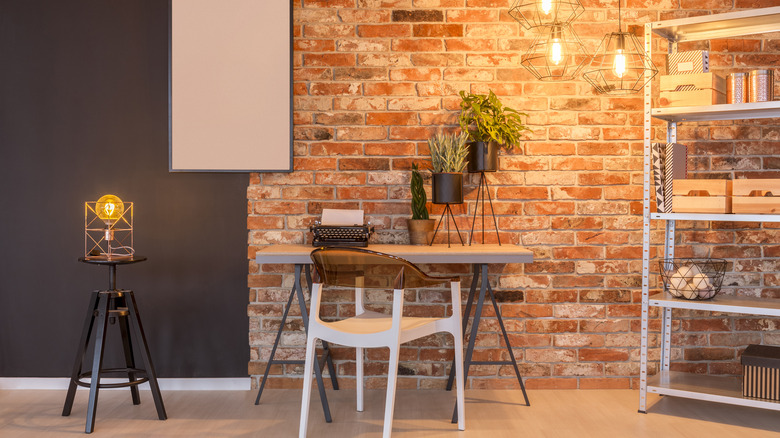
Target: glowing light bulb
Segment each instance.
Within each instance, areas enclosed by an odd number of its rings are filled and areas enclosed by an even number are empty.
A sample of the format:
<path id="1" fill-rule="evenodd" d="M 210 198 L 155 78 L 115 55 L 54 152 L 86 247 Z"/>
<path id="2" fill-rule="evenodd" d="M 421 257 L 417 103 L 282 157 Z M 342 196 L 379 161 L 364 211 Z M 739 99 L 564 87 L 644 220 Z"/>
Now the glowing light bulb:
<path id="1" fill-rule="evenodd" d="M 112 195 L 103 195 L 96 203 L 95 209 L 99 218 L 105 222 L 108 227 L 121 218 L 124 212 L 124 204 L 119 197 Z"/>
<path id="2" fill-rule="evenodd" d="M 117 220 L 121 218 L 124 213 L 124 204 L 119 197 L 112 195 L 104 195 L 96 202 L 95 211 L 98 217 L 106 223 L 105 236 L 105 241 L 111 241 L 114 237 L 114 233 L 112 226 Z"/>
<path id="3" fill-rule="evenodd" d="M 626 70 L 626 59 L 624 54 L 622 50 L 618 50 L 615 56 L 614 65 L 614 72 L 618 78 L 622 78 L 622 77 Z"/>
<path id="4" fill-rule="evenodd" d="M 561 61 L 563 59 L 561 43 L 558 39 L 554 39 L 552 44 L 550 56 L 551 61 L 555 64 L 558 65 Z"/>
<path id="5" fill-rule="evenodd" d="M 540 6 L 541 11 L 546 15 L 550 13 L 553 8 L 553 1 L 551 0 L 541 0 L 539 4 Z"/>

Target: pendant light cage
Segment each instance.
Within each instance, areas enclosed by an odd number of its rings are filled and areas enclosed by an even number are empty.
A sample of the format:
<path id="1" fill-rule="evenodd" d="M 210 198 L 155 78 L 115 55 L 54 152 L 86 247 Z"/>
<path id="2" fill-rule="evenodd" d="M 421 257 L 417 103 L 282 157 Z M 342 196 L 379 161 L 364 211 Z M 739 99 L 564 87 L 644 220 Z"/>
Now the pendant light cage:
<path id="1" fill-rule="evenodd" d="M 657 74 L 658 70 L 646 53 L 636 36 L 627 32 L 612 32 L 604 37 L 583 76 L 600 94 L 623 95 L 640 92 L 644 86 L 648 82 Z"/>
<path id="2" fill-rule="evenodd" d="M 526 29 L 532 29 L 537 30 L 542 27 L 552 25 L 558 23 L 565 24 L 569 24 L 585 11 L 579 0 L 515 0 L 512 6 L 509 10 L 509 15 L 521 24 Z"/>
<path id="3" fill-rule="evenodd" d="M 527 52 L 521 58 L 521 65 L 531 72 L 537 79 L 545 81 L 560 81 L 573 79 L 583 67 L 586 61 L 590 58 L 584 45 L 570 25 L 558 23 L 553 25 L 539 27 L 539 33 Z"/>

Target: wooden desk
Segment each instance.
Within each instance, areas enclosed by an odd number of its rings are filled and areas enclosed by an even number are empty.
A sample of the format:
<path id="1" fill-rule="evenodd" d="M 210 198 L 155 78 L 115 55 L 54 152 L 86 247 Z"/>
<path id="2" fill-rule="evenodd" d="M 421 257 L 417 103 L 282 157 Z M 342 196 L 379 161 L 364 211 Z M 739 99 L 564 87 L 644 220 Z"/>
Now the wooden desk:
<path id="1" fill-rule="evenodd" d="M 477 244 L 468 246 L 439 244 L 428 246 L 380 244 L 370 244 L 366 249 L 398 256 L 416 264 L 473 264 L 474 271 L 463 319 L 463 331 L 465 332 L 472 306 L 477 297 L 475 314 L 464 362 L 465 367 L 464 380 L 468 378 L 469 366 L 474 365 L 513 365 L 527 405 L 529 401 L 518 369 L 493 290 L 488 281 L 488 263 L 533 263 L 533 252 L 517 245 Z M 265 247 L 256 253 L 256 263 L 261 264 L 295 264 L 295 280 L 270 356 L 257 396 L 256 404 L 259 402 L 271 364 L 296 363 L 303 361 L 277 361 L 273 359 L 293 297 L 297 295 L 304 327 L 308 329 L 308 313 L 305 305 L 301 283 L 301 273 L 305 272 L 307 283 L 310 291 L 312 285 L 310 267 L 312 263 L 310 253 L 314 249 L 311 245 L 295 244 L 284 244 Z M 485 298 L 488 293 L 496 314 L 510 359 L 509 361 L 472 361 L 473 351 Z M 322 364 L 315 361 L 315 371 L 326 420 L 330 423 L 330 413 L 322 382 L 321 370 Z M 328 345 L 324 342 L 324 362 L 328 366 L 334 389 L 339 389 Z M 454 376 L 454 367 L 451 367 L 447 390 L 451 389 Z M 453 423 L 457 420 L 457 409 L 453 415 Z M 478 297 L 475 290 L 480 283 L 480 289 Z"/>
<path id="2" fill-rule="evenodd" d="M 370 244 L 366 249 L 393 255 L 403 258 L 415 264 L 448 264 L 463 263 L 467 264 L 504 263 L 533 263 L 533 252 L 517 245 L 479 244 L 468 246 L 453 245 L 449 248 L 444 244 L 436 244 L 431 246 L 420 245 Z M 268 246 L 259 250 L 256 255 L 256 263 L 261 264 L 311 264 L 310 254 L 314 248 L 310 245 L 281 244 Z"/>

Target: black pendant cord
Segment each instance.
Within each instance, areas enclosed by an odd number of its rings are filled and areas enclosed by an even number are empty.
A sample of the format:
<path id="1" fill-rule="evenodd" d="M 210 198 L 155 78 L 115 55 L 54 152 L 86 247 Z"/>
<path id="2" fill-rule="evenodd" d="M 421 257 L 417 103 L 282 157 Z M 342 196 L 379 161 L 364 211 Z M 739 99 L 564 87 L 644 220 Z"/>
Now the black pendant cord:
<path id="1" fill-rule="evenodd" d="M 621 4 L 620 0 L 618 0 L 618 9 L 619 29 L 619 33 L 622 33 L 622 29 L 621 10 Z"/>

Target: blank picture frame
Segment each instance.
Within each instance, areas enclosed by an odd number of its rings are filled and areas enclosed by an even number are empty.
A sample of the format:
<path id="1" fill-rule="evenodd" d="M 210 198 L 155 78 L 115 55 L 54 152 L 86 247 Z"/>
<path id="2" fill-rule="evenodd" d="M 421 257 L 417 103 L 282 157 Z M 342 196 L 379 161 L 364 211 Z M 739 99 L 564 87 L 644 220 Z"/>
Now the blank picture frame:
<path id="1" fill-rule="evenodd" d="M 174 172 L 291 172 L 293 168 L 292 101 L 292 3 L 288 0 L 169 0 L 169 171 Z"/>

